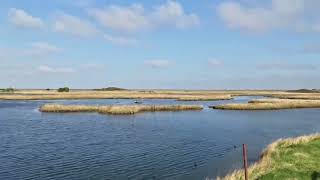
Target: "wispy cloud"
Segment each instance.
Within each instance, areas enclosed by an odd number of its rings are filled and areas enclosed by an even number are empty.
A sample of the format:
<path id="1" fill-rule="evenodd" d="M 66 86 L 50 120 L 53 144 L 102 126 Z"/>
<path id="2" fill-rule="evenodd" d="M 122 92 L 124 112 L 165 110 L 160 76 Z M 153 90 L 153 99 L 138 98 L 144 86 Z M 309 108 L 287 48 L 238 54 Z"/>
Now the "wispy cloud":
<path id="1" fill-rule="evenodd" d="M 291 54 L 319 54 L 320 52 L 320 44 L 316 43 L 307 43 L 303 44 L 300 44 L 295 46 L 291 46 L 289 45 L 286 47 L 270 47 L 270 50 L 280 53 Z"/>
<path id="2" fill-rule="evenodd" d="M 219 67 L 223 66 L 223 62 L 217 59 L 210 59 L 208 62 L 209 66 L 212 67 Z"/>
<path id="3" fill-rule="evenodd" d="M 166 3 L 155 7 L 154 11 L 151 15 L 151 19 L 157 24 L 162 25 L 173 25 L 177 27 L 178 28 L 186 28 L 194 26 L 195 26 L 201 23 L 197 15 L 193 13 L 187 14 L 184 10 L 181 4 L 176 1 L 168 0 Z"/>
<path id="4" fill-rule="evenodd" d="M 36 42 L 31 44 L 31 48 L 27 50 L 22 51 L 21 55 L 26 56 L 45 56 L 61 52 L 63 50 L 59 48 L 46 42 Z"/>
<path id="5" fill-rule="evenodd" d="M 167 60 L 148 60 L 150 61 L 145 61 L 144 64 L 149 67 L 154 68 L 165 68 L 170 66 L 171 65 L 173 64 L 169 61 Z"/>
<path id="6" fill-rule="evenodd" d="M 130 32 L 148 29 L 157 27 L 163 25 L 172 25 L 178 28 L 186 28 L 194 26 L 200 23 L 199 19 L 197 15 L 192 13 L 190 14 L 185 13 L 182 5 L 175 1 L 169 0 L 165 3 L 157 6 L 155 6 L 151 12 L 146 11 L 142 4 L 133 4 L 129 6 L 125 6 L 111 5 L 104 8 L 93 8 L 88 11 L 90 15 L 96 19 L 100 23 L 104 26 L 116 30 L 126 32 Z"/>
<path id="7" fill-rule="evenodd" d="M 318 66 L 314 64 L 302 64 L 284 63 L 266 63 L 264 64 L 258 64 L 257 67 L 258 69 L 263 70 L 290 70 L 299 71 L 303 71 L 308 70 L 306 71 L 313 70 L 317 70 L 318 68 Z"/>
<path id="8" fill-rule="evenodd" d="M 104 34 L 104 36 L 103 36 L 105 40 L 114 44 L 125 46 L 133 46 L 137 44 L 138 42 L 138 40 L 136 39 L 123 36 L 113 36 L 108 34 Z"/>
<path id="9" fill-rule="evenodd" d="M 18 27 L 26 28 L 30 28 L 39 29 L 44 27 L 44 23 L 43 22 L 40 18 L 32 16 L 25 11 L 21 9 L 11 8 L 9 11 L 8 16 L 9 22 Z"/>
<path id="10" fill-rule="evenodd" d="M 99 30 L 92 24 L 75 16 L 70 15 L 63 13 L 61 13 L 56 17 L 53 28 L 55 32 L 66 33 L 77 36 L 82 37 L 91 37 L 97 35 L 99 32 Z"/>
<path id="11" fill-rule="evenodd" d="M 77 71 L 73 68 L 65 67 L 51 67 L 47 65 L 42 65 L 38 67 L 38 71 L 46 73 L 73 73 Z"/>
<path id="12" fill-rule="evenodd" d="M 147 28 L 151 25 L 147 17 L 145 16 L 144 11 L 145 11 L 142 5 L 135 4 L 127 7 L 124 7 L 115 5 L 111 5 L 103 9 L 97 8 L 91 9 L 89 10 L 89 14 L 95 18 L 99 22 L 103 25 L 109 28 L 128 32 L 129 31 L 134 31 Z"/>
<path id="13" fill-rule="evenodd" d="M 253 4 L 247 3 L 247 4 L 235 1 L 226 1 L 221 3 L 217 8 L 217 12 L 220 17 L 230 28 L 237 29 L 254 32 L 265 32 L 270 31 L 276 29 L 287 29 L 300 32 L 312 31 L 315 32 L 320 32 L 319 13 L 320 3 L 315 0 L 270 0 L 271 7 L 268 3 L 261 3 L 262 5 Z"/>

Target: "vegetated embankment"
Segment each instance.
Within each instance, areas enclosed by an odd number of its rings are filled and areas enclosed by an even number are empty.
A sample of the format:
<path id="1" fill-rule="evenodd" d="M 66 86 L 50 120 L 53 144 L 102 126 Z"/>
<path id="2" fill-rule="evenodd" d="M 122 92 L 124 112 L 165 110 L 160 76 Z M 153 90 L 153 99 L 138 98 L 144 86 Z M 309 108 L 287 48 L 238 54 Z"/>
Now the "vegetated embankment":
<path id="1" fill-rule="evenodd" d="M 41 106 L 39 110 L 42 112 L 60 113 L 77 112 L 97 112 L 103 114 L 124 115 L 137 114 L 135 113 L 146 112 L 167 111 L 182 111 L 201 110 L 204 108 L 203 107 L 199 105 L 106 105 L 102 106 L 96 105 L 98 106 L 90 105 L 70 105 L 50 104 L 46 104 Z"/>
<path id="2" fill-rule="evenodd" d="M 261 180 L 278 179 L 320 179 L 320 134 L 314 134 L 307 136 L 303 136 L 295 138 L 281 139 L 276 141 L 268 146 L 263 152 L 261 156 L 260 161 L 250 166 L 248 170 L 249 178 L 247 179 L 257 179 Z M 235 170 L 235 171 L 222 178 L 216 178 L 219 180 L 244 180 L 244 170 Z"/>
<path id="3" fill-rule="evenodd" d="M 316 100 L 292 99 L 260 99 L 256 100 L 252 100 L 247 103 L 234 103 L 219 105 L 213 106 L 209 106 L 214 109 L 229 110 L 273 110 L 288 109 L 309 108 L 320 108 L 320 100 Z"/>

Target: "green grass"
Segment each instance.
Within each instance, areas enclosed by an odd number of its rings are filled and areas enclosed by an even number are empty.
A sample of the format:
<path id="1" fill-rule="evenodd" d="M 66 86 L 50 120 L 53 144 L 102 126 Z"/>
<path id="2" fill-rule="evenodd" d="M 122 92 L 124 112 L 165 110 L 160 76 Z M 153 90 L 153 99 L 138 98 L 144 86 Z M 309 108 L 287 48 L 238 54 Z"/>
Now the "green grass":
<path id="1" fill-rule="evenodd" d="M 278 151 L 271 155 L 272 159 L 272 170 L 256 178 L 260 180 L 281 179 L 294 179 L 309 180 L 320 179 L 320 139 L 318 139 L 304 144 L 300 144 L 292 145 L 285 147 L 282 146 L 278 147 Z"/>
<path id="2" fill-rule="evenodd" d="M 320 180 L 320 134 L 311 134 L 311 135 L 292 138 L 280 139 L 268 145 L 261 155 L 261 159 L 257 162 L 253 164 L 248 168 L 249 180 Z M 237 169 L 223 177 L 224 178 L 217 177 L 218 180 L 244 180 L 244 173 L 243 169 Z"/>

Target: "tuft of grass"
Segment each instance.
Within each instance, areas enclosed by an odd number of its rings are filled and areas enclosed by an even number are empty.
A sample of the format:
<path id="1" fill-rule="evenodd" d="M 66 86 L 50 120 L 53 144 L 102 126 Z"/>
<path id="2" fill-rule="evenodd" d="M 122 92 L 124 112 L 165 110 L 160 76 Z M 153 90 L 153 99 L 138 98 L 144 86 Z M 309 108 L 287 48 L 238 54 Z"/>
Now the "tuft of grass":
<path id="1" fill-rule="evenodd" d="M 276 141 L 268 146 L 262 153 L 260 161 L 250 166 L 248 170 L 249 175 L 249 179 L 269 180 L 270 179 L 300 179 L 298 180 L 320 179 L 320 134 L 315 134 L 307 136 L 303 136 L 295 138 L 281 139 Z M 218 178 L 216 179 L 231 180 L 244 180 L 244 170 L 236 170 L 223 178 Z"/>
<path id="2" fill-rule="evenodd" d="M 307 108 L 320 108 L 320 100 L 301 100 L 295 99 L 297 100 L 285 99 L 262 99 L 258 100 L 252 100 L 247 103 L 235 103 L 220 105 L 214 106 L 210 106 L 211 108 L 225 110 L 273 110 L 286 109 Z"/>
<path id="3" fill-rule="evenodd" d="M 198 110 L 202 110 L 203 108 L 202 106 L 198 105 L 107 105 L 103 106 L 85 105 L 68 105 L 50 104 L 46 104 L 41 106 L 39 110 L 42 112 L 62 113 L 75 112 L 97 112 L 103 114 L 125 115 L 136 114 L 136 113 L 145 112 L 166 111 L 179 111 Z"/>

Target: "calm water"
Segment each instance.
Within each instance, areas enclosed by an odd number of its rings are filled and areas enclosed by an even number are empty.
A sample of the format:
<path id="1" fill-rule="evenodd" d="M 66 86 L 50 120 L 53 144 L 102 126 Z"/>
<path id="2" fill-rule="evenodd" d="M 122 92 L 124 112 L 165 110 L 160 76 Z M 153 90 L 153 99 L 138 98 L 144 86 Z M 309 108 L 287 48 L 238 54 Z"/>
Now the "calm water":
<path id="1" fill-rule="evenodd" d="M 320 131 L 320 110 L 312 109 L 250 112 L 246 111 L 226 111 L 214 110 L 206 108 L 202 111 L 190 112 L 168 112 L 146 113 L 129 116 L 111 116 L 92 113 L 68 114 L 55 114 L 41 113 L 37 110 L 39 106 L 45 103 L 84 104 L 131 104 L 134 100 L 74 100 L 68 101 L 56 100 L 54 101 L 0 101 L 0 179 L 37 179 L 41 180 L 52 179 L 165 179 L 201 179 L 223 175 L 233 169 L 241 166 L 241 143 L 247 143 L 249 148 L 249 158 L 250 162 L 256 161 L 262 149 L 268 144 L 277 138 L 307 134 Z M 144 104 L 168 104 L 181 103 L 173 100 L 145 100 Z M 219 101 L 217 102 L 188 102 L 184 104 L 196 104 L 211 105 L 228 101 Z M 246 97 L 241 97 L 231 101 L 243 102 L 249 99 Z"/>

